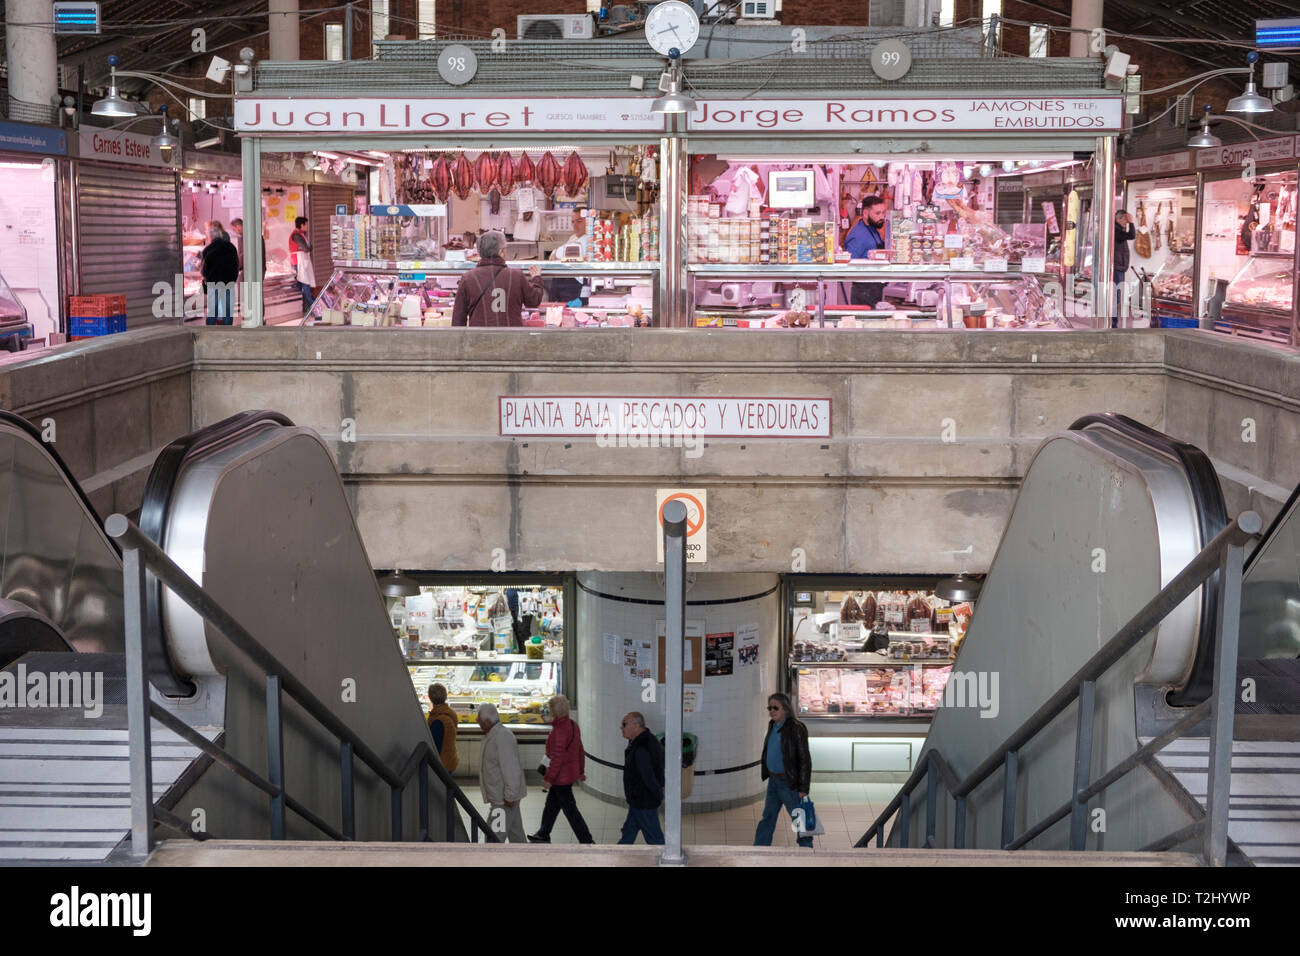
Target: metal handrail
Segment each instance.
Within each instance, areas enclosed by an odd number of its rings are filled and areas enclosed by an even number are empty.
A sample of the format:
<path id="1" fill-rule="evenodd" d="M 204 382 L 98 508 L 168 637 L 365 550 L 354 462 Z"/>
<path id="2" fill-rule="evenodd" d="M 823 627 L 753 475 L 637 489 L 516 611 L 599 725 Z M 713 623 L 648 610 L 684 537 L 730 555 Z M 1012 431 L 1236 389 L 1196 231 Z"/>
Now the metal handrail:
<path id="1" fill-rule="evenodd" d="M 1205 855 L 1210 865 L 1223 865 L 1226 857 L 1228 797 L 1231 770 L 1232 718 L 1244 546 L 1261 532 L 1262 520 L 1256 512 L 1245 511 L 1223 529 L 1177 575 L 971 773 L 958 782 L 936 747 L 927 750 L 901 789 L 854 846 L 866 847 L 873 836 L 881 847 L 887 823 L 898 812 L 900 844 L 906 848 L 910 839 L 911 796 L 923 779 L 927 782 L 926 811 L 926 846 L 932 846 L 936 830 L 937 786 L 940 777 L 955 804 L 954 847 L 964 848 L 967 797 L 1000 767 L 1004 773 L 1002 848 L 1014 851 L 1068 816 L 1071 820 L 1071 849 L 1084 850 L 1086 805 L 1091 799 L 1209 716 L 1211 721 L 1210 763 L 1205 817 L 1151 846 L 1168 849 L 1201 832 L 1205 837 Z M 1093 704 L 1096 681 L 1218 570 L 1222 593 L 1216 630 L 1214 683 L 1210 699 L 1195 707 L 1161 735 L 1147 743 L 1095 781 L 1090 781 Z M 1079 703 L 1072 797 L 1017 838 L 1014 831 L 1019 755 L 1022 749 L 1074 702 Z"/>
<path id="2" fill-rule="evenodd" d="M 122 547 L 125 603 L 127 678 L 132 804 L 132 851 L 134 856 L 147 856 L 152 847 L 154 818 L 173 826 L 177 821 L 159 813 L 152 800 L 149 718 L 156 719 L 216 761 L 271 796 L 271 838 L 284 839 L 284 810 L 292 810 L 334 840 L 354 840 L 354 754 L 391 788 L 392 840 L 402 839 L 402 793 L 413 775 L 419 773 L 421 840 L 428 840 L 428 783 L 423 767 L 432 770 L 448 793 L 445 836 L 454 838 L 455 804 L 460 804 L 470 817 L 473 842 L 481 829 L 488 843 L 500 840 L 443 766 L 430 740 L 417 743 L 397 773 L 304 685 L 286 667 L 124 515 L 114 513 L 105 523 L 106 534 Z M 268 777 L 262 777 L 149 698 L 144 665 L 142 631 L 147 569 L 261 669 L 267 681 L 268 749 Z M 339 741 L 343 792 L 343 826 L 336 830 L 289 795 L 284 789 L 281 696 L 285 692 Z M 197 835 L 182 825 L 182 833 Z"/>

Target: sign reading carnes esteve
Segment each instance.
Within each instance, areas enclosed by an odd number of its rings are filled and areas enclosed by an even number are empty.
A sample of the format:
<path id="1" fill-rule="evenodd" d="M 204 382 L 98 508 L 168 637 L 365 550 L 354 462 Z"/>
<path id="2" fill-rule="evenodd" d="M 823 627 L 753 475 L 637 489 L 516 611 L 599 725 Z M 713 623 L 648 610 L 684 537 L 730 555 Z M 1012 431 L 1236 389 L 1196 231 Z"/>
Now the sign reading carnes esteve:
<path id="1" fill-rule="evenodd" d="M 243 96 L 235 102 L 235 129 L 242 133 L 324 133 L 351 134 L 447 132 L 664 132 L 664 116 L 651 112 L 649 97 L 579 98 L 299 98 Z M 972 97 L 932 98 L 700 100 L 688 122 L 691 131 L 726 133 L 787 132 L 1022 132 L 1108 133 L 1122 129 L 1122 101 L 1116 96 L 1080 96 L 1062 97 Z"/>
<path id="2" fill-rule="evenodd" d="M 704 438 L 825 438 L 831 436 L 831 400 L 826 398 L 752 397 L 593 396 L 589 395 L 551 396 L 504 395 L 499 399 L 499 433 L 503 436 L 610 438 L 623 435 L 688 435 Z"/>

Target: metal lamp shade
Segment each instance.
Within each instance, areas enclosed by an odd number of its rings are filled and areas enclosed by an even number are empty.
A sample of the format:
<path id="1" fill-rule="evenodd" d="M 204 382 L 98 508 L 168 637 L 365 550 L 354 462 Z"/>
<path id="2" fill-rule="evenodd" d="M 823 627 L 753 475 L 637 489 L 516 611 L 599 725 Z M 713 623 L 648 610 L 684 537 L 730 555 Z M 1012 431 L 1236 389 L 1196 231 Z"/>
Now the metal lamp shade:
<path id="1" fill-rule="evenodd" d="M 410 597 L 417 596 L 420 592 L 418 584 L 412 579 L 395 570 L 389 574 L 384 576 L 380 582 L 381 593 L 388 598 Z"/>
<path id="2" fill-rule="evenodd" d="M 934 590 L 936 596 L 951 603 L 975 601 L 978 597 L 983 585 L 977 580 L 962 573 L 939 581 Z"/>

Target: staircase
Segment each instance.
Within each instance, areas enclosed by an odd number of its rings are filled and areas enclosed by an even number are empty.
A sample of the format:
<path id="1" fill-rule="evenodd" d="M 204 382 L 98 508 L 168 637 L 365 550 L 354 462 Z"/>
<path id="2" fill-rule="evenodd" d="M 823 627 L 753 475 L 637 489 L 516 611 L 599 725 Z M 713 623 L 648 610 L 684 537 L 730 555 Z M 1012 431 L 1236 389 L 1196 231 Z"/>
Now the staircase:
<path id="1" fill-rule="evenodd" d="M 1300 866 L 1300 717 L 1254 719 L 1237 716 L 1233 745 L 1228 825 L 1228 837 L 1251 863 L 1262 866 Z M 1205 805 L 1209 760 L 1209 738 L 1185 737 L 1166 746 L 1155 758 L 1199 804 Z"/>
<path id="2" fill-rule="evenodd" d="M 0 862 L 33 861 L 93 864 L 108 861 L 130 830 L 128 735 L 122 654 L 32 653 L 3 669 L 15 677 L 67 672 L 103 674 L 102 714 L 88 717 L 84 708 L 26 707 L 0 707 L 0 761 L 4 761 L 0 785 Z M 156 724 L 153 729 L 153 797 L 165 807 L 170 805 L 169 795 L 179 791 L 206 766 L 196 748 Z M 220 735 L 217 728 L 199 729 L 210 740 Z"/>

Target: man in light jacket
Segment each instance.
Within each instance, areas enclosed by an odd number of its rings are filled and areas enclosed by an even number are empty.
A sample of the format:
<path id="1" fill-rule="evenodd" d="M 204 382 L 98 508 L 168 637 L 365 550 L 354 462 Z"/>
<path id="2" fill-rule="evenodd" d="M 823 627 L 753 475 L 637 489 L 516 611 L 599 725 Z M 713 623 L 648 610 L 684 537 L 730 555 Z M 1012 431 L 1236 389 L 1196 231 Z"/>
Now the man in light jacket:
<path id="1" fill-rule="evenodd" d="M 498 837 L 517 843 L 526 843 L 527 839 L 519 805 L 527 791 L 524 772 L 519 759 L 517 743 L 512 732 L 505 729 L 500 722 L 497 708 L 491 704 L 482 704 L 477 710 L 477 722 L 484 734 L 480 772 L 480 787 L 483 801 L 490 806 L 488 823 Z"/>

